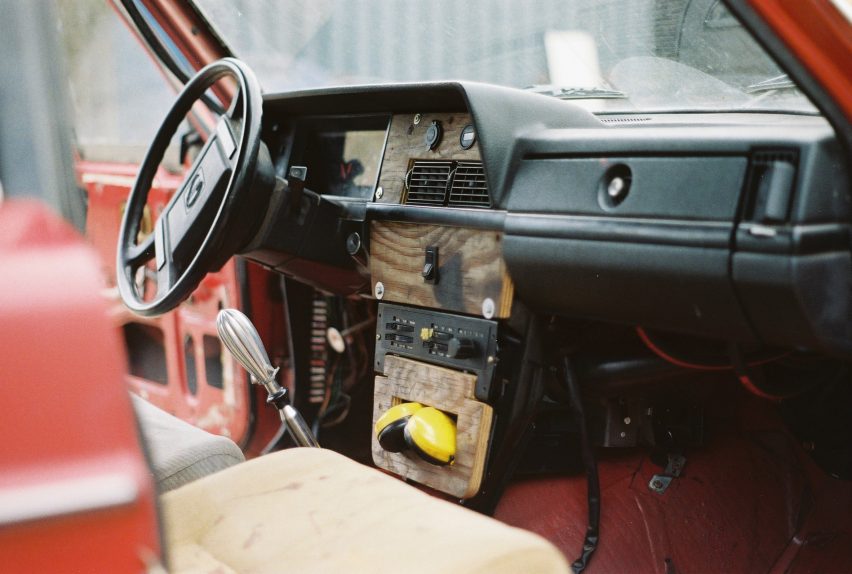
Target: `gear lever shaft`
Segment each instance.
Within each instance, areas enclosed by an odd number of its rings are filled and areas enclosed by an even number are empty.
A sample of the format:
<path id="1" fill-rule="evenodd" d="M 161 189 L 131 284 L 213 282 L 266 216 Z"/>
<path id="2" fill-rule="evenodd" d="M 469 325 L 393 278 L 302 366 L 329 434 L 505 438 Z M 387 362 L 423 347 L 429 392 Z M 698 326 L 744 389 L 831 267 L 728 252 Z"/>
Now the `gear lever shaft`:
<path id="1" fill-rule="evenodd" d="M 269 393 L 267 403 L 277 407 L 282 421 L 298 446 L 309 447 L 319 447 L 318 442 L 301 415 L 290 403 L 288 392 L 277 383 L 276 376 L 278 369 L 272 366 L 257 331 L 249 319 L 242 312 L 232 309 L 223 309 L 218 314 L 216 324 L 220 339 L 233 355 L 249 373 L 253 383 L 263 385 Z"/>

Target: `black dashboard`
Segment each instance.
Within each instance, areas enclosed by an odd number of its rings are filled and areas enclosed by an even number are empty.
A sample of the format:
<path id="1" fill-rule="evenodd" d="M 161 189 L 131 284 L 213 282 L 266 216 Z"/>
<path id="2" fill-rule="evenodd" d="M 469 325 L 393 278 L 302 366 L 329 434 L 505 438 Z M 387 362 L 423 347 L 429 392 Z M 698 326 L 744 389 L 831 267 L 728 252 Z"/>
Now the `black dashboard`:
<path id="1" fill-rule="evenodd" d="M 248 258 L 329 291 L 354 294 L 465 315 L 509 318 L 513 300 L 536 312 L 644 326 L 729 340 L 802 348 L 848 357 L 852 348 L 852 262 L 849 239 L 850 187 L 847 160 L 829 124 L 822 117 L 761 112 L 594 115 L 563 100 L 473 82 L 341 88 L 265 96 L 264 136 L 280 179 L 259 232 L 243 253 Z M 431 284 L 424 273 L 424 237 L 443 247 L 435 268 L 443 280 Z M 286 180 L 293 166 L 308 167 L 303 190 L 295 202 Z M 488 313 L 474 299 L 483 293 L 483 300 L 498 297 L 496 312 Z M 428 130 L 437 124 L 441 142 L 430 148 Z M 471 256 L 478 252 L 500 260 L 490 267 Z M 458 187 L 465 202 L 453 204 L 451 192 Z M 468 232 L 456 248 L 449 235 Z"/>

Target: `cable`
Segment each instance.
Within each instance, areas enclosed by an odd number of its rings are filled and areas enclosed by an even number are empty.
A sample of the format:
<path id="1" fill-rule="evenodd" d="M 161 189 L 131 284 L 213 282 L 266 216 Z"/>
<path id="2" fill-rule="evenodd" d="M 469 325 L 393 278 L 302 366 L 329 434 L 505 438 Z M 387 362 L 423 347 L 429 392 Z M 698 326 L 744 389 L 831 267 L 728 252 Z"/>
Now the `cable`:
<path id="1" fill-rule="evenodd" d="M 674 365 L 687 369 L 706 371 L 734 371 L 738 380 L 747 391 L 761 398 L 778 402 L 796 395 L 796 392 L 781 394 L 772 394 L 760 388 L 748 373 L 748 368 L 763 365 L 780 359 L 790 354 L 786 352 L 748 362 L 744 360 L 738 346 L 732 343 L 729 346 L 730 364 L 702 364 L 683 360 L 662 349 L 648 334 L 642 327 L 636 327 L 637 334 L 647 348 L 660 358 Z"/>
<path id="2" fill-rule="evenodd" d="M 718 371 L 735 370 L 735 365 L 732 363 L 724 363 L 712 364 L 692 362 L 675 356 L 671 353 L 661 348 L 658 342 L 655 342 L 647 332 L 641 327 L 636 327 L 636 333 L 645 346 L 660 358 L 674 365 L 687 369 L 707 371 Z M 753 367 L 772 362 L 787 356 L 791 353 L 784 352 L 782 353 L 760 358 L 747 363 L 746 366 Z"/>
<path id="3" fill-rule="evenodd" d="M 582 403 L 579 382 L 568 357 L 563 356 L 563 368 L 566 386 L 569 392 L 571 411 L 579 427 L 582 455 L 587 477 L 588 497 L 587 501 L 588 509 L 588 523 L 581 555 L 571 565 L 574 574 L 578 574 L 584 570 L 596 549 L 599 541 L 600 515 L 600 488 L 597 465 L 586 423 L 584 407 Z"/>

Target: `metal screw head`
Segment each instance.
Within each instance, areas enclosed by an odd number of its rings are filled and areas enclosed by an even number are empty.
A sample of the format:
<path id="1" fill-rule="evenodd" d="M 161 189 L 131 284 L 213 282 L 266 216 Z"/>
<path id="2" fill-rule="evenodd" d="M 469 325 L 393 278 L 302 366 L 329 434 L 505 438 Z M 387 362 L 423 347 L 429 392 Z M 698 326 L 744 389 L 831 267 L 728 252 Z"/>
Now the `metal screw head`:
<path id="1" fill-rule="evenodd" d="M 374 293 L 376 298 L 380 300 L 383 298 L 385 292 L 385 288 L 382 282 L 377 282 L 375 286 Z"/>
<path id="2" fill-rule="evenodd" d="M 626 438 L 627 435 L 626 432 L 622 431 L 621 433 L 620 431 L 620 438 Z"/>
<path id="3" fill-rule="evenodd" d="M 672 482 L 673 478 L 669 476 L 659 475 L 654 475 L 648 483 L 648 487 L 651 491 L 661 495 L 665 492 Z"/>
<path id="4" fill-rule="evenodd" d="M 381 334 L 377 333 L 376 336 L 376 340 L 381 340 Z"/>
<path id="5" fill-rule="evenodd" d="M 380 185 L 376 190 L 375 194 L 375 198 L 377 199 L 381 199 L 383 196 L 383 189 Z"/>
<path id="6" fill-rule="evenodd" d="M 628 416 L 623 419 L 624 424 L 626 425 L 630 425 L 632 421 L 632 419 Z"/>
<path id="7" fill-rule="evenodd" d="M 414 125 L 418 125 L 421 122 L 422 116 L 420 113 L 416 113 L 413 120 Z"/>
<path id="8" fill-rule="evenodd" d="M 619 197 L 622 193 L 625 188 L 625 180 L 621 177 L 614 177 L 610 182 L 607 188 L 607 193 L 611 198 L 615 199 Z"/>
<path id="9" fill-rule="evenodd" d="M 492 298 L 485 298 L 482 303 L 482 314 L 486 319 L 490 319 L 494 316 L 495 312 L 495 304 Z"/>

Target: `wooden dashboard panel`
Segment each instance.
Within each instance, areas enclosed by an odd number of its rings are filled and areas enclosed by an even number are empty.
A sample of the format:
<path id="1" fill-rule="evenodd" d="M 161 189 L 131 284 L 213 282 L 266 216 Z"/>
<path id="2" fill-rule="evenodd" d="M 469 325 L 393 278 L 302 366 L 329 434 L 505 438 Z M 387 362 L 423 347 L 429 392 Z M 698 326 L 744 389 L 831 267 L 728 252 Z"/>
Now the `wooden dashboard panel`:
<path id="1" fill-rule="evenodd" d="M 466 150 L 461 147 L 459 138 L 464 127 L 472 122 L 470 114 L 464 113 L 443 113 L 433 114 L 423 113 L 418 124 L 414 124 L 415 114 L 398 114 L 393 116 L 389 132 L 378 184 L 383 190 L 382 197 L 375 200 L 380 203 L 400 203 L 403 193 L 405 176 L 411 160 L 426 160 L 445 159 L 477 161 L 481 159 L 478 140 L 471 148 Z M 434 119 L 440 121 L 443 127 L 443 137 L 435 150 L 429 150 L 424 142 L 426 131 Z"/>
<path id="2" fill-rule="evenodd" d="M 513 285 L 507 273 L 502 253 L 502 235 L 497 232 L 437 225 L 374 221 L 371 225 L 370 246 L 370 268 L 372 279 L 372 293 L 376 293 L 376 282 L 381 282 L 384 288 L 383 300 L 482 316 L 484 299 L 489 298 L 494 302 L 494 318 L 505 318 L 510 314 L 513 291 Z M 434 284 L 427 283 L 421 275 L 424 266 L 426 251 L 429 247 L 438 247 L 438 281 Z"/>
<path id="3" fill-rule="evenodd" d="M 471 498 L 480 489 L 491 430 L 493 407 L 474 399 L 476 376 L 395 356 L 389 355 L 385 363 L 385 376 L 376 376 L 373 421 L 373 428 L 381 415 L 394 405 L 403 402 L 419 402 L 456 416 L 457 421 L 456 454 L 455 462 L 449 466 L 436 466 L 426 462 L 410 452 L 392 453 L 382 449 L 374 432 L 372 439 L 372 454 L 374 462 L 378 467 L 449 494 L 458 498 Z"/>

